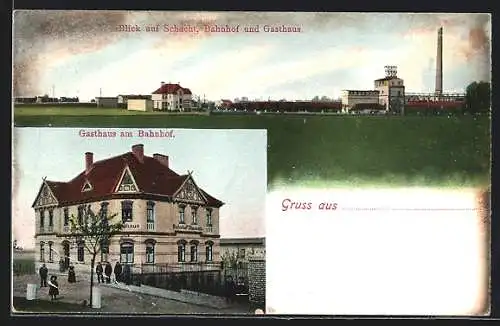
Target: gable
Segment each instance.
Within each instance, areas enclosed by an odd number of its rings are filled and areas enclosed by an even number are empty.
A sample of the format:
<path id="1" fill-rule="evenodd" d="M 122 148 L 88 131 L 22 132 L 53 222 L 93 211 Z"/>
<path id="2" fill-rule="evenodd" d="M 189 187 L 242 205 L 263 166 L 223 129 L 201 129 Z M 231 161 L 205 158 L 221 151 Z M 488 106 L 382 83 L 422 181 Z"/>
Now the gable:
<path id="1" fill-rule="evenodd" d="M 57 199 L 56 198 L 52 192 L 50 188 L 46 182 L 44 182 L 41 188 L 33 206 L 38 207 L 38 206 L 57 205 L 58 203 Z"/>
<path id="2" fill-rule="evenodd" d="M 122 174 L 119 182 L 117 188 L 116 186 L 115 192 L 136 192 L 140 191 L 135 180 L 128 166 L 126 166 Z"/>
<path id="3" fill-rule="evenodd" d="M 203 204 L 206 203 L 206 199 L 200 191 L 190 176 L 187 179 L 179 189 L 174 197 L 174 198 L 178 200 L 190 202 Z"/>

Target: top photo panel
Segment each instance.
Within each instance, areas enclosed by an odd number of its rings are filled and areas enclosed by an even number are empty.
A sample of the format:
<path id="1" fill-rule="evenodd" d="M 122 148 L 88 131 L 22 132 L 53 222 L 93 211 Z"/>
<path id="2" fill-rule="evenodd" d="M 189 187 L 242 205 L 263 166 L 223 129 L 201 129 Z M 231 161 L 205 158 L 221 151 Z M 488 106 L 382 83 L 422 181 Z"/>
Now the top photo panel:
<path id="1" fill-rule="evenodd" d="M 277 120 L 298 121 L 324 119 L 334 124 L 348 116 L 376 116 L 382 119 L 399 119 L 403 116 L 442 116 L 449 118 L 489 115 L 490 107 L 489 99 L 491 71 L 491 15 L 481 13 L 329 13 L 291 12 L 190 12 L 16 10 L 13 15 L 13 118 L 15 127 L 148 127 L 273 129 Z"/>

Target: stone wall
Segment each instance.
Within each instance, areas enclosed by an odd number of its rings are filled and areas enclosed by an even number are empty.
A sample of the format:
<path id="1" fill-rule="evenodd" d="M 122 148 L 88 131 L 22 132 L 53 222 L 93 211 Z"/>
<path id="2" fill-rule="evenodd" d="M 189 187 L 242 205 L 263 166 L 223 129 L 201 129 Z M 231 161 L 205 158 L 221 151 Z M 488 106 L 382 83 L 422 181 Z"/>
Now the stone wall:
<path id="1" fill-rule="evenodd" d="M 265 296 L 266 284 L 265 269 L 266 271 L 265 257 L 249 257 L 248 269 L 249 289 L 249 301 L 253 304 L 260 306 L 264 309 L 265 303 Z"/>

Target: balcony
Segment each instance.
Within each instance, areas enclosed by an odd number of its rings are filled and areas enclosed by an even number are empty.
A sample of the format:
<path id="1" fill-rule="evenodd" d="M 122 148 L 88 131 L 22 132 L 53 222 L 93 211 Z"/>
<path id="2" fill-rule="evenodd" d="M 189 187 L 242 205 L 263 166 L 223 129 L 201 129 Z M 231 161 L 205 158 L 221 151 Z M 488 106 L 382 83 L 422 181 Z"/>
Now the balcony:
<path id="1" fill-rule="evenodd" d="M 204 233 L 210 234 L 214 234 L 216 233 L 216 229 L 213 225 L 209 225 L 204 228 Z"/>
<path id="2" fill-rule="evenodd" d="M 69 233 L 70 231 L 70 227 L 68 225 L 64 225 L 66 226 L 63 226 L 63 232 L 65 233 Z"/>
<path id="3" fill-rule="evenodd" d="M 53 232 L 54 230 L 54 229 L 53 225 L 49 225 L 47 228 L 47 232 Z"/>
<path id="4" fill-rule="evenodd" d="M 155 229 L 155 223 L 153 222 L 147 222 L 147 230 L 150 231 L 154 231 Z"/>
<path id="5" fill-rule="evenodd" d="M 179 232 L 194 232 L 194 233 L 198 232 L 202 232 L 202 228 L 200 225 L 194 224 L 187 224 L 181 223 L 179 224 L 174 224 L 173 227 L 174 231 Z"/>

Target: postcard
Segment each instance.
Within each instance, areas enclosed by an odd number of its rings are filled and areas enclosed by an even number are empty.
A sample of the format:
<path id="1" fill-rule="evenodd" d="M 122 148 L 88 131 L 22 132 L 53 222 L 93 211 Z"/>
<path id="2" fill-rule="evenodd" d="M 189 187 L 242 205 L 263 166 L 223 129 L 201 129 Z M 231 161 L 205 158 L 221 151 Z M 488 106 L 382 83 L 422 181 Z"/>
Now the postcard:
<path id="1" fill-rule="evenodd" d="M 491 80 L 491 14 L 481 13 L 398 13 L 110 11 L 20 11 L 14 11 L 13 42 L 14 201 L 13 230 L 15 258 L 13 264 L 14 304 L 28 311 L 54 311 L 54 306 L 78 304 L 90 313 L 193 314 L 233 314 L 360 316 L 486 316 L 490 314 Z M 100 235 L 93 269 L 84 234 Z M 88 289 L 88 295 L 77 297 L 67 290 L 81 283 Z M 100 174 L 93 167 L 111 160 L 113 172 Z M 152 299 L 157 290 L 169 295 L 164 300 Z M 141 159 L 155 165 L 140 171 Z M 106 220 L 105 230 L 95 231 Z"/>

